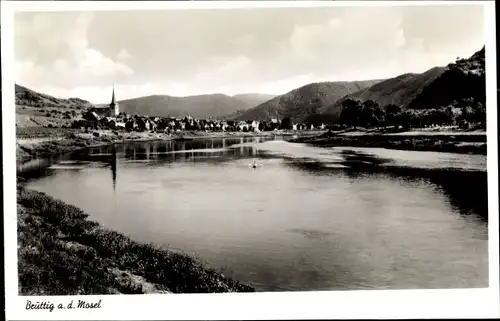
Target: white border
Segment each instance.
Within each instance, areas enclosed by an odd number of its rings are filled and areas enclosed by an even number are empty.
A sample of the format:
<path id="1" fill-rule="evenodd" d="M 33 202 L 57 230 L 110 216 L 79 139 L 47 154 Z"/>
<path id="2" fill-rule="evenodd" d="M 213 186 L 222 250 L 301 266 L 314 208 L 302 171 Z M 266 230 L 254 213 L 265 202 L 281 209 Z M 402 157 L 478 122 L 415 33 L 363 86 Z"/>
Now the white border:
<path id="1" fill-rule="evenodd" d="M 289 1 L 241 2 L 237 1 L 163 2 L 45 2 L 37 1 L 31 2 L 1 1 L 2 78 L 3 160 L 4 168 L 4 224 L 5 246 L 6 320 L 159 320 L 174 319 L 178 320 L 211 319 L 309 319 L 442 318 L 499 318 L 498 217 L 498 187 L 496 73 L 495 6 L 493 1 L 475 1 L 461 2 L 448 1 L 358 2 Z M 232 8 L 364 6 L 411 5 L 434 5 L 485 4 L 485 13 L 487 82 L 488 156 L 487 160 L 488 176 L 490 288 L 486 289 L 454 290 L 438 290 L 317 292 L 255 293 L 245 294 L 204 294 L 100 296 L 86 296 L 87 300 L 103 299 L 102 308 L 94 311 L 76 310 L 65 310 L 52 312 L 25 310 L 26 298 L 17 296 L 17 245 L 15 170 L 15 114 L 13 89 L 14 83 L 13 60 L 13 11 L 77 11 L 159 9 L 227 9 Z M 30 297 L 31 301 L 68 302 L 82 297 Z"/>

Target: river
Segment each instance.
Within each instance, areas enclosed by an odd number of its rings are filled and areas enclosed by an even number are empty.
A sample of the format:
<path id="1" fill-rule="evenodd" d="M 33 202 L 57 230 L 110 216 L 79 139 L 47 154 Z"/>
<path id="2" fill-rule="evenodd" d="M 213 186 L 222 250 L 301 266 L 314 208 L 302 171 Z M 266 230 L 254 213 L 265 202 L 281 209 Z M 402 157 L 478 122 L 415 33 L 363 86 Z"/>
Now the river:
<path id="1" fill-rule="evenodd" d="M 89 214 L 91 219 L 142 242 L 149 242 L 196 256 L 209 266 L 223 271 L 225 275 L 246 283 L 261 291 L 376 289 L 426 289 L 488 286 L 488 229 L 486 187 L 486 156 L 425 152 L 414 152 L 364 148 L 322 148 L 286 142 L 282 137 L 271 138 L 244 138 L 195 140 L 186 142 L 143 142 L 97 148 L 49 160 L 36 160 L 18 169 L 18 173 L 28 178 L 28 187 L 45 193 L 79 207 Z"/>

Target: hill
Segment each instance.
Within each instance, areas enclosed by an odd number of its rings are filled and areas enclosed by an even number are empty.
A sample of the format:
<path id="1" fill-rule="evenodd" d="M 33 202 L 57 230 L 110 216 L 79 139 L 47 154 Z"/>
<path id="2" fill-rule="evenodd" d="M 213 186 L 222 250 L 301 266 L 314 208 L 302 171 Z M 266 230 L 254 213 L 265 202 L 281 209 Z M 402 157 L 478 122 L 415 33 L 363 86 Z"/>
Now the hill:
<path id="1" fill-rule="evenodd" d="M 153 116 L 166 116 L 181 117 L 190 115 L 196 118 L 220 118 L 255 106 L 254 104 L 266 99 L 266 95 L 250 94 L 237 95 L 232 97 L 224 94 L 208 94 L 206 95 L 201 95 L 182 97 L 178 97 L 163 95 L 155 95 L 119 101 L 121 111 L 131 114 L 137 113 L 137 114 Z"/>
<path id="2" fill-rule="evenodd" d="M 267 120 L 273 118 L 281 118 L 289 117 L 294 121 L 302 121 L 306 119 L 311 115 L 320 113 L 323 108 L 332 104 L 340 98 L 368 87 L 380 81 L 381 80 L 370 80 L 366 81 L 338 82 L 325 82 L 309 84 L 291 91 L 283 95 L 278 96 L 251 109 L 237 116 L 236 119 L 241 120 L 253 119 L 260 120 Z"/>
<path id="3" fill-rule="evenodd" d="M 41 107 L 55 107 L 62 108 L 81 109 L 90 107 L 94 106 L 88 101 L 78 98 L 71 98 L 67 99 L 57 98 L 46 94 L 42 94 L 22 86 L 15 84 L 15 99 L 16 105 L 22 106 Z"/>
<path id="4" fill-rule="evenodd" d="M 397 105 L 403 107 L 408 107 L 411 102 L 422 93 L 424 89 L 441 75 L 445 71 L 445 67 L 435 67 L 421 74 L 413 73 L 408 73 L 400 75 L 396 77 L 385 80 L 363 90 L 358 91 L 344 97 L 325 109 L 322 113 L 332 119 L 338 119 L 342 110 L 342 102 L 347 99 L 354 99 L 362 101 L 372 100 L 383 106 L 391 104 Z"/>
<path id="5" fill-rule="evenodd" d="M 484 106 L 486 101 L 485 54 L 485 47 L 475 53 L 469 59 L 459 59 L 454 63 L 450 63 L 442 74 L 424 89 L 420 95 L 407 106 L 413 109 L 422 109 L 437 108 L 450 105 L 457 101 L 472 98 L 475 102 L 479 102 Z"/>
<path id="6" fill-rule="evenodd" d="M 232 97 L 244 102 L 249 107 L 237 109 L 234 113 L 221 117 L 222 120 L 226 120 L 237 119 L 241 115 L 251 108 L 255 107 L 276 97 L 276 95 L 262 94 L 240 94 L 232 96 Z"/>
<path id="7" fill-rule="evenodd" d="M 247 94 L 243 94 L 233 95 L 232 97 L 246 103 L 248 105 L 252 107 L 255 107 L 276 97 L 276 95 L 265 94 L 253 93 L 249 93 Z"/>

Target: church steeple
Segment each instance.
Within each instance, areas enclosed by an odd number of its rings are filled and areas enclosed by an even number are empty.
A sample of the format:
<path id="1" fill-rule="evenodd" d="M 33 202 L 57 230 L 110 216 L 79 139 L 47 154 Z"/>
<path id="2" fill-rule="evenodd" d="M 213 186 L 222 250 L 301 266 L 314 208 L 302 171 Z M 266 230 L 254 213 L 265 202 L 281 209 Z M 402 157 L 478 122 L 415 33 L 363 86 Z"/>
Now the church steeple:
<path id="1" fill-rule="evenodd" d="M 115 96 L 114 83 L 113 85 L 112 94 L 112 98 L 111 102 L 109 106 L 110 110 L 110 116 L 113 117 L 117 117 L 119 114 L 119 106 L 117 102 L 115 100 Z"/>
<path id="2" fill-rule="evenodd" d="M 113 83 L 112 95 L 112 99 L 111 104 L 114 105 L 115 103 L 115 96 L 114 85 Z"/>

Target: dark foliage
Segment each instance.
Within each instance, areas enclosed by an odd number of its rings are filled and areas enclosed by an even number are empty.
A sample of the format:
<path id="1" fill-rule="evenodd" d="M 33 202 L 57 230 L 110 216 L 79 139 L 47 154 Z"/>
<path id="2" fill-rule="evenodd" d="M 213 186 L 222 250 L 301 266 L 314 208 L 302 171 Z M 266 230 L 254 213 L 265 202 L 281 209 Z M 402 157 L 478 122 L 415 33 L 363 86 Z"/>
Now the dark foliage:
<path id="1" fill-rule="evenodd" d="M 432 83 L 423 90 L 422 92 L 408 107 L 414 109 L 431 109 L 449 105 L 458 100 L 470 98 L 484 106 L 486 101 L 485 54 L 485 48 L 483 48 L 467 59 L 459 59 L 454 63 L 449 64 L 445 72 Z"/>

